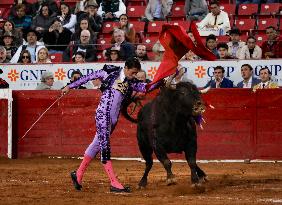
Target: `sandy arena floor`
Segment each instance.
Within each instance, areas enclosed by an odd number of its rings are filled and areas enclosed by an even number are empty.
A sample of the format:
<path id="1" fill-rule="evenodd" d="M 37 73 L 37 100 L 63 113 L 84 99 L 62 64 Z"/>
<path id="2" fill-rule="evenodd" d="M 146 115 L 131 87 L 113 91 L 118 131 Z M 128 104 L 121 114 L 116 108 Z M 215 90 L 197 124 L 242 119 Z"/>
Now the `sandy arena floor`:
<path id="1" fill-rule="evenodd" d="M 190 204 L 207 204 L 211 205 L 218 204 L 226 205 L 235 204 L 282 204 L 282 163 L 253 163 L 249 164 L 239 163 L 199 163 L 200 167 L 208 173 L 209 181 L 205 186 L 205 191 L 202 193 L 190 187 L 190 172 L 186 163 L 173 163 L 173 170 L 177 179 L 177 185 L 166 186 L 165 181 L 166 175 L 164 170 L 160 163 L 155 163 L 149 177 L 149 183 L 146 189 L 140 190 L 135 189 L 142 175 L 145 164 L 137 161 L 113 161 L 115 170 L 121 182 L 131 185 L 133 192 L 129 194 L 115 194 L 109 193 L 109 184 L 106 176 L 99 161 L 95 160 L 87 170 L 84 178 L 83 187 L 83 191 L 79 192 L 74 189 L 69 174 L 70 172 L 78 167 L 81 160 L 75 159 L 56 159 L 40 158 L 11 160 L 0 158 L 0 204 L 7 205 L 15 204 L 26 205 L 68 205 L 72 204 L 79 205 L 106 205 L 128 205 L 132 204 L 137 205 L 159 205 L 168 204 L 173 205 Z"/>

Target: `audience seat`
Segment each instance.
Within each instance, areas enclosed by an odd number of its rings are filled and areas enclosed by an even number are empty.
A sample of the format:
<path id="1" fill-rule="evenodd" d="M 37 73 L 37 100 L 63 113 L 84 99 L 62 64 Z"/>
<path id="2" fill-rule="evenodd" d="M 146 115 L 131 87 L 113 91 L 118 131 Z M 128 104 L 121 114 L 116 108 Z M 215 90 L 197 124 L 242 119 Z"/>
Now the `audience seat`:
<path id="1" fill-rule="evenodd" d="M 128 0 L 127 3 L 128 6 L 146 6 L 146 0 Z"/>
<path id="2" fill-rule="evenodd" d="M 113 38 L 109 37 L 107 38 L 101 38 L 97 40 L 97 49 L 98 51 L 102 51 L 110 47 L 111 47 L 111 39 Z"/>
<path id="3" fill-rule="evenodd" d="M 223 36 L 218 36 L 217 38 L 218 42 L 225 42 L 225 43 L 229 42 L 230 38 L 229 36 L 225 35 Z"/>
<path id="4" fill-rule="evenodd" d="M 174 0 L 175 5 L 185 5 L 185 1 L 183 0 Z"/>
<path id="5" fill-rule="evenodd" d="M 170 15 L 166 18 L 170 21 L 180 20 L 185 21 L 186 17 L 185 15 L 184 6 L 182 5 L 174 5 L 172 6 L 171 15 Z"/>
<path id="6" fill-rule="evenodd" d="M 257 24 L 257 30 L 264 30 L 269 26 L 274 26 L 276 29 L 278 24 L 278 19 L 274 18 L 268 18 L 266 19 L 258 19 Z"/>
<path id="7" fill-rule="evenodd" d="M 267 35 L 265 34 L 258 34 L 256 35 L 255 35 L 257 42 L 257 46 L 258 44 L 261 48 L 262 43 L 266 41 L 267 41 Z"/>
<path id="8" fill-rule="evenodd" d="M 158 36 L 162 29 L 162 25 L 166 23 L 165 21 L 156 21 L 152 22 L 149 22 L 148 24 L 148 28 L 147 32 L 149 35 L 150 36 Z"/>
<path id="9" fill-rule="evenodd" d="M 110 37 L 112 36 L 112 34 L 114 27 L 117 27 L 118 26 L 118 22 L 105 22 L 103 23 L 102 32 L 103 38 Z"/>
<path id="10" fill-rule="evenodd" d="M 136 33 L 140 33 L 140 32 L 144 33 L 145 23 L 146 22 L 138 21 L 130 21 L 130 24 L 132 24 L 134 29 L 135 29 Z"/>
<path id="11" fill-rule="evenodd" d="M 144 17 L 146 6 L 128 6 L 127 9 L 127 14 L 130 20 L 139 20 L 143 15 Z"/>
<path id="12" fill-rule="evenodd" d="M 101 52 L 97 52 L 97 54 L 98 62 L 102 62 L 106 61 L 103 56 L 102 51 Z"/>
<path id="13" fill-rule="evenodd" d="M 239 4 L 238 9 L 238 19 L 246 18 L 250 18 L 257 14 L 258 12 L 258 4 Z"/>
<path id="14" fill-rule="evenodd" d="M 270 3 L 268 4 L 261 4 L 260 16 L 261 15 L 274 15 L 278 13 L 279 11 L 279 9 L 282 5 L 282 4 L 278 3 Z"/>
<path id="15" fill-rule="evenodd" d="M 255 19 L 243 19 L 239 20 L 235 20 L 235 26 L 241 30 L 241 32 L 252 32 L 253 29 L 254 31 L 255 27 L 255 23 L 256 23 Z"/>
<path id="16" fill-rule="evenodd" d="M 183 27 L 186 31 L 189 30 L 190 26 L 190 22 L 188 21 L 171 21 L 173 22 L 169 22 L 173 25 L 178 25 Z"/>
<path id="17" fill-rule="evenodd" d="M 61 62 L 62 62 L 62 58 L 63 54 L 61 53 L 52 53 L 54 54 L 50 54 L 49 57 L 52 63 Z"/>
<path id="18" fill-rule="evenodd" d="M 220 4 L 220 9 L 226 12 L 226 14 L 227 12 L 229 16 L 234 16 L 236 15 L 235 10 L 236 12 L 236 5 L 234 4 Z"/>
<path id="19" fill-rule="evenodd" d="M 147 36 L 149 37 L 144 37 L 143 42 L 142 42 L 145 46 L 146 44 L 147 51 L 151 51 L 153 46 L 154 46 L 154 45 L 158 40 L 158 36 L 153 36 L 153 37 L 151 36 Z"/>

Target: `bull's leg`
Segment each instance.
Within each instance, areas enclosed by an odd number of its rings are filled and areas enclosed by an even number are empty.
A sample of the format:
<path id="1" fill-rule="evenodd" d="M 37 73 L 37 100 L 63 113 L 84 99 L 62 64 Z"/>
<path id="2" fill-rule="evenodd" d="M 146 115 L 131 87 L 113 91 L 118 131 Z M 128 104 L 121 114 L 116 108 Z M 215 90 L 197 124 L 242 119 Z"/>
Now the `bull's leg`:
<path id="1" fill-rule="evenodd" d="M 145 188 L 147 184 L 147 178 L 149 173 L 151 169 L 153 164 L 153 160 L 152 156 L 153 150 L 148 144 L 148 146 L 142 145 L 139 144 L 139 148 L 144 159 L 146 163 L 146 166 L 143 176 L 140 181 L 138 185 L 140 189 L 141 188 Z"/>
<path id="2" fill-rule="evenodd" d="M 158 143 L 157 142 L 156 148 L 154 150 L 155 154 L 159 161 L 161 162 L 165 169 L 167 173 L 167 179 L 166 181 L 167 185 L 171 185 L 176 184 L 176 182 L 174 174 L 172 172 L 171 167 L 172 169 L 172 164 L 168 157 L 167 158 L 167 154 L 163 147 Z"/>
<path id="3" fill-rule="evenodd" d="M 201 184 L 201 182 L 204 182 L 209 181 L 207 180 L 207 176 L 203 170 L 197 165 L 196 170 L 198 176 Z"/>

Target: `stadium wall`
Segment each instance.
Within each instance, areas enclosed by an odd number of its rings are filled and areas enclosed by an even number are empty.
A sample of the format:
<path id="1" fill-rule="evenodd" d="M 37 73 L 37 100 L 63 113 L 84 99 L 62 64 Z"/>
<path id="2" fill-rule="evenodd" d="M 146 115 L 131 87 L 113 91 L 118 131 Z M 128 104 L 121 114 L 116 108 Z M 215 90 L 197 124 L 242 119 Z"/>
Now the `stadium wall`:
<path id="1" fill-rule="evenodd" d="M 212 89 L 209 93 L 204 95 L 204 98 L 216 108 L 214 109 L 207 109 L 205 116 L 207 122 L 204 126 L 204 130 L 198 130 L 198 159 L 282 159 L 282 89 L 264 90 L 259 90 L 255 93 L 247 89 Z M 96 90 L 74 90 L 65 96 L 49 110 L 27 135 L 23 140 L 18 143 L 17 142 L 46 108 L 56 100 L 60 93 L 59 91 L 13 91 L 13 151 L 14 157 L 50 156 L 81 156 L 92 139 L 95 132 L 94 116 L 95 110 L 98 104 L 100 93 Z M 140 157 L 136 139 L 136 125 L 128 122 L 122 116 L 111 139 L 112 155 L 116 157 Z M 0 138 L 1 146 L 1 156 L 5 156 L 5 147 L 2 146 L 7 140 L 3 138 L 3 133 Z M 1 132 L 6 131 L 7 127 L 3 127 L 2 118 L 5 118 L 6 114 L 1 114 Z M 148 95 L 144 103 L 154 97 L 155 93 Z M 6 106 L 5 102 L 0 101 L 2 112 L 2 108 Z M 182 155 L 173 155 L 173 158 L 182 158 Z"/>

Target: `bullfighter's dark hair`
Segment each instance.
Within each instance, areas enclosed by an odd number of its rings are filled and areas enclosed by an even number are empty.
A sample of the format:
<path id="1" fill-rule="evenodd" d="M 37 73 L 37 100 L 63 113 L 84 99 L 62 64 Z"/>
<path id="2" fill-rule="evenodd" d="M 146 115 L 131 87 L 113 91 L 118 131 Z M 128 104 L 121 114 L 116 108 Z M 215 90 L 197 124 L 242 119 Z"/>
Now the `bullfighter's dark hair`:
<path id="1" fill-rule="evenodd" d="M 125 63 L 125 65 L 128 69 L 137 68 L 139 72 L 140 69 L 141 71 L 141 65 L 139 60 L 137 60 L 139 59 L 135 57 L 131 57 L 127 59 Z"/>

